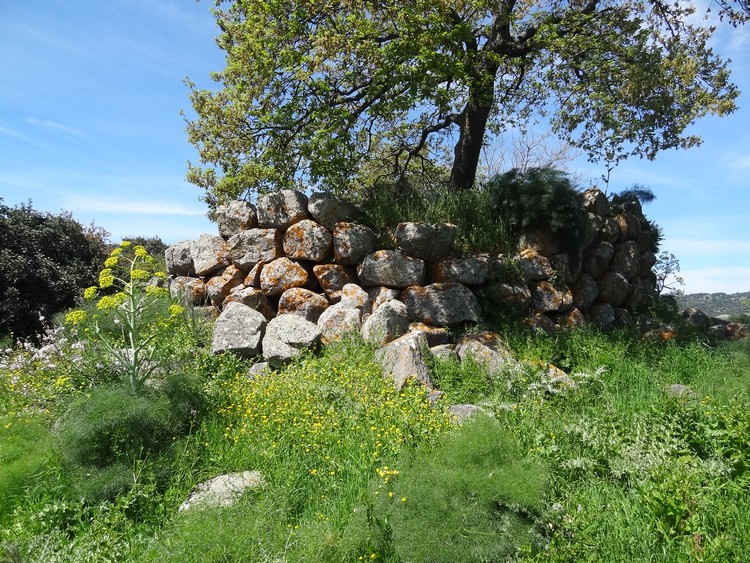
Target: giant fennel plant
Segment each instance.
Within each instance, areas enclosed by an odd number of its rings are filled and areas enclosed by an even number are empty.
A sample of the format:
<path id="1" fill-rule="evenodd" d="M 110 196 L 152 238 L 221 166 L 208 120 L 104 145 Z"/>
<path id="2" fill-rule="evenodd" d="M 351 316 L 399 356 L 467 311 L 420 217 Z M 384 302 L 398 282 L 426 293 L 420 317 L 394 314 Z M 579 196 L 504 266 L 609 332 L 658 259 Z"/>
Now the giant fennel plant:
<path id="1" fill-rule="evenodd" d="M 72 310 L 66 317 L 66 323 L 75 326 L 86 325 L 91 335 L 103 345 L 127 379 L 133 392 L 137 394 L 141 392 L 146 381 L 153 373 L 157 366 L 153 359 L 156 348 L 154 340 L 158 333 L 145 329 L 144 312 L 164 302 L 162 298 L 168 295 L 168 290 L 152 281 L 166 278 L 165 272 L 157 271 L 154 258 L 148 253 L 144 246 L 134 245 L 129 241 L 124 241 L 110 252 L 99 275 L 99 285 L 85 288 L 84 299 L 96 303 L 96 310 L 110 312 L 114 317 L 114 323 L 119 327 L 124 344 L 101 327 L 99 314 L 90 315 L 83 309 Z M 165 313 L 171 316 L 179 315 L 184 310 L 179 305 L 171 304 Z"/>

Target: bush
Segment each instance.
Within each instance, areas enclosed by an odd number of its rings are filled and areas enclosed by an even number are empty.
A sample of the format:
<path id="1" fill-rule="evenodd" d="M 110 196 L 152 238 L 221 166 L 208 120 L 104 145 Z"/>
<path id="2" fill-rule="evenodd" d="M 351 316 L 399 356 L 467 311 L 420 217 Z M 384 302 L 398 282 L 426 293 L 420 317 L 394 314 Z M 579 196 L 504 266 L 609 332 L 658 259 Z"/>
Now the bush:
<path id="1" fill-rule="evenodd" d="M 14 207 L 5 206 L 0 199 L 0 334 L 12 333 L 15 338 L 27 338 L 43 330 L 45 320 L 61 310 L 74 306 L 82 288 L 95 283 L 99 264 L 104 257 L 106 231 L 93 227 L 84 227 L 67 213 L 56 215 L 35 211 L 29 203 Z"/>
<path id="2" fill-rule="evenodd" d="M 491 178 L 483 188 L 491 194 L 493 202 L 492 212 L 506 223 L 515 237 L 536 229 L 543 229 L 559 240 L 569 249 L 578 246 L 584 235 L 588 217 L 582 207 L 580 195 L 564 172 L 548 168 L 532 168 L 525 171 L 515 169 Z"/>

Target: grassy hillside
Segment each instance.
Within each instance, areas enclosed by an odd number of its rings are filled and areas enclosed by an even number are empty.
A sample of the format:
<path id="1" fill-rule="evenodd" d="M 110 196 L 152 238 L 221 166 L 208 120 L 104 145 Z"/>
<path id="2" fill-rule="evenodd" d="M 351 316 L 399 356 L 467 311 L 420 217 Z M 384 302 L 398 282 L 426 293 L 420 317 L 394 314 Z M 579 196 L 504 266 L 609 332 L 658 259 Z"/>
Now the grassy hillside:
<path id="1" fill-rule="evenodd" d="M 508 325 L 489 326 L 505 336 L 522 365 L 491 376 L 475 363 L 433 359 L 431 376 L 446 396 L 433 406 L 422 389 L 411 385 L 398 394 L 372 361 L 373 350 L 358 339 L 340 343 L 269 374 L 247 377 L 249 362 L 226 355 L 210 355 L 211 325 L 188 311 L 168 316 L 151 315 L 144 329 L 158 343 L 154 379 L 139 396 L 125 386 L 111 356 L 84 329 L 57 329 L 40 348 L 23 347 L 3 352 L 0 367 L 0 561 L 430 561 L 743 561 L 750 545 L 750 340 L 712 348 L 699 341 L 646 343 L 627 333 L 605 335 L 583 330 L 551 336 Z M 180 513 L 176 509 L 196 484 L 224 472 L 260 469 L 266 484 L 229 508 Z M 479 404 L 489 414 L 459 428 L 446 413 L 449 403 Z M 565 385 L 553 385 L 547 377 L 550 362 L 571 375 Z"/>
<path id="2" fill-rule="evenodd" d="M 723 293 L 699 293 L 683 295 L 678 297 L 680 308 L 697 307 L 706 313 L 711 316 L 727 315 L 731 316 L 750 315 L 750 292 L 729 294 Z"/>

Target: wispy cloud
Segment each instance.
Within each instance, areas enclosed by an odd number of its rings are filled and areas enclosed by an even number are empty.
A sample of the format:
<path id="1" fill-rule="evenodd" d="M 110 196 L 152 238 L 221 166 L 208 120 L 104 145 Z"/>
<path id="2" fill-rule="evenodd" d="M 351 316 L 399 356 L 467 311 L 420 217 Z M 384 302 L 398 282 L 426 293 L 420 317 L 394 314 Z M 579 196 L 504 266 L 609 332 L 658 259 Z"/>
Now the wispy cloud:
<path id="1" fill-rule="evenodd" d="M 85 133 L 78 129 L 55 121 L 33 117 L 29 117 L 25 120 L 31 125 L 40 128 L 48 129 L 65 134 L 65 135 L 72 136 L 84 139 L 88 139 L 90 137 Z"/>
<path id="2" fill-rule="evenodd" d="M 201 216 L 205 214 L 204 210 L 199 208 L 166 202 L 102 198 L 98 196 L 94 197 L 84 197 L 76 195 L 70 195 L 64 207 L 74 212 L 81 211 L 92 213 L 156 215 Z"/>

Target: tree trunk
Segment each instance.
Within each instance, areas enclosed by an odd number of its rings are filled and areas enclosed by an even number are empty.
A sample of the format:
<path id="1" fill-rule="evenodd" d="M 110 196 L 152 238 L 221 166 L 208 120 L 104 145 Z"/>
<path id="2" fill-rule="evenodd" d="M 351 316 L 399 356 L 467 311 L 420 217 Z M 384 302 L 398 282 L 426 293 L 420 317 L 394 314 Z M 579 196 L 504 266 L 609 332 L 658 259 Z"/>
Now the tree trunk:
<path id="1" fill-rule="evenodd" d="M 469 99 L 462 112 L 458 123 L 460 128 L 459 139 L 454 150 L 454 159 L 450 179 L 451 188 L 455 191 L 462 191 L 471 189 L 474 184 L 488 119 L 494 103 L 494 84 L 498 66 L 479 63 L 476 73 L 472 73 L 472 81 L 469 88 Z"/>

